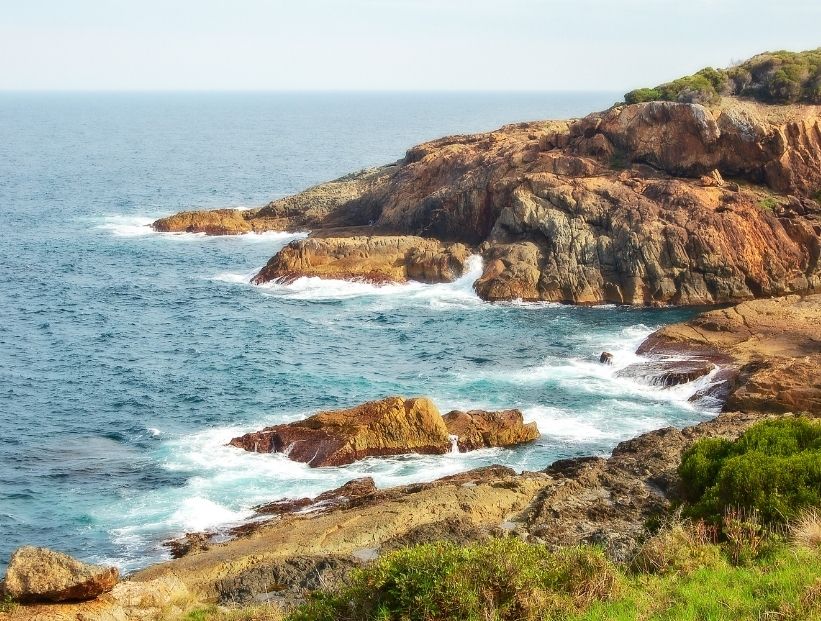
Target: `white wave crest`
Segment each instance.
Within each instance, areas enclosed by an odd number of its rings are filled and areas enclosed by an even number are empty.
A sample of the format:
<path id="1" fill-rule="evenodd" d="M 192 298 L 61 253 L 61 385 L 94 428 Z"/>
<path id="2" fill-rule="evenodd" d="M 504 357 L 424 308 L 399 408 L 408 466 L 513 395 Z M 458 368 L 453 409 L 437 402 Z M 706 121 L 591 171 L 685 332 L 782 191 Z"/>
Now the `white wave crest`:
<path id="1" fill-rule="evenodd" d="M 482 257 L 475 255 L 468 259 L 465 272 L 461 277 L 450 283 L 427 284 L 418 282 L 394 283 L 378 285 L 366 282 L 332 279 L 325 279 L 318 277 L 301 277 L 290 283 L 269 282 L 258 286 L 268 294 L 292 299 L 309 300 L 348 299 L 362 297 L 383 298 L 400 297 L 404 300 L 413 300 L 427 302 L 431 307 L 444 309 L 456 307 L 476 306 L 482 303 L 473 289 L 474 282 L 481 276 L 483 269 Z"/>

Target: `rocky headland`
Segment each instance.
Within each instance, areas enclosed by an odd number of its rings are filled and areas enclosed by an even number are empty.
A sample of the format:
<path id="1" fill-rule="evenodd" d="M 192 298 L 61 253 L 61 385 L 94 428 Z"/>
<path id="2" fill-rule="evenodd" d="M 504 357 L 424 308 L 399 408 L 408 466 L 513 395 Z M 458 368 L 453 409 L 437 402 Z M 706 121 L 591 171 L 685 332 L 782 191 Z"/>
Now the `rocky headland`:
<path id="1" fill-rule="evenodd" d="M 159 231 L 197 231 L 216 235 L 268 230 L 311 231 L 312 237 L 289 244 L 254 277 L 255 283 L 309 276 L 402 282 L 408 279 L 434 283 L 459 277 L 469 252 L 484 258 L 484 272 L 475 284 L 476 292 L 486 300 L 538 300 L 585 304 L 711 304 L 820 290 L 821 208 L 821 107 L 814 105 L 771 105 L 730 97 L 708 104 L 656 101 L 622 105 L 577 120 L 521 123 L 483 134 L 447 137 L 413 147 L 395 164 L 350 175 L 249 211 L 187 212 L 159 220 L 152 225 Z"/>

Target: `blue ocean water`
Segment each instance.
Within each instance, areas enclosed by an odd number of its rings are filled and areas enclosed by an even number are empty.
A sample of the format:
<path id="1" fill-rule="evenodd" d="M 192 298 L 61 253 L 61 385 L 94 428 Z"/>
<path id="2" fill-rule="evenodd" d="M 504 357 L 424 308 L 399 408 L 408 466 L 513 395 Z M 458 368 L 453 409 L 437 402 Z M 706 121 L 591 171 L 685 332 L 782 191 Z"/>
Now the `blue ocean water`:
<path id="1" fill-rule="evenodd" d="M 490 463 L 537 470 L 564 456 L 607 453 L 621 439 L 668 424 L 685 425 L 711 415 L 686 403 L 692 387 L 663 390 L 613 378 L 613 369 L 596 362 L 602 349 L 616 353 L 617 368 L 634 359 L 632 351 L 653 328 L 688 317 L 692 311 L 482 303 L 470 287 L 481 266 L 477 257 L 468 276 L 453 284 L 381 287 L 304 279 L 290 285 L 250 286 L 247 279 L 292 236 L 276 233 L 228 238 L 154 234 L 145 225 L 155 218 L 184 209 L 254 206 L 360 168 L 399 159 L 408 146 L 440 135 L 490 129 L 512 121 L 580 115 L 610 105 L 616 94 L 418 94 L 0 94 L 0 510 L 0 564 L 19 544 L 47 545 L 92 561 L 112 562 L 129 571 L 163 557 L 162 541 L 171 536 L 235 522 L 249 516 L 252 505 L 282 497 L 312 495 L 368 473 L 382 486 L 427 479 Z M 370 460 L 342 468 L 311 469 L 279 455 L 253 455 L 224 445 L 232 436 L 266 425 L 393 394 L 430 395 L 441 408 L 519 408 L 540 425 L 542 439 L 517 450 L 485 450 L 465 455 L 417 456 Z"/>

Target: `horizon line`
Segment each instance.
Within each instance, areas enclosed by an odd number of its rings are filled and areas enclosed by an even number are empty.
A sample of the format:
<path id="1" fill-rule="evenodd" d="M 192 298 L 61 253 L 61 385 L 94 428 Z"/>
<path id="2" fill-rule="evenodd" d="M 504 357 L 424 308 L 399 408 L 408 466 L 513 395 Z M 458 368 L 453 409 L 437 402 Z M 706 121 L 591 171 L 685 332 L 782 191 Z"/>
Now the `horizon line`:
<path id="1" fill-rule="evenodd" d="M 63 89 L 34 88 L 28 89 L 10 89 L 0 88 L 0 94 L 413 94 L 417 93 L 438 94 L 478 93 L 487 94 L 545 94 L 549 93 L 586 94 L 609 94 L 621 92 L 617 89 L 331 89 L 317 89 L 313 88 L 299 89 L 168 89 L 161 88 L 153 89 L 118 89 L 100 88 L 78 89 L 73 88 Z"/>

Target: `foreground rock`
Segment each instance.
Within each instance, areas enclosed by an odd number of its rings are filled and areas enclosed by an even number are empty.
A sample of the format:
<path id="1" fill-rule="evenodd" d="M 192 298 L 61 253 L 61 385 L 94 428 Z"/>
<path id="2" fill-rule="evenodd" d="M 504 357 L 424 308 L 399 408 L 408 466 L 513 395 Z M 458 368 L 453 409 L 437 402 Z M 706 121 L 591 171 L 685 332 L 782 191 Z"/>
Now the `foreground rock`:
<path id="1" fill-rule="evenodd" d="M 291 242 L 269 261 L 267 265 L 253 278 L 253 283 L 260 284 L 270 281 L 291 282 L 299 277 L 308 276 L 336 279 L 355 279 L 376 283 L 416 281 L 428 283 L 450 282 L 462 275 L 471 252 L 465 245 L 458 243 L 445 243 L 434 240 L 411 236 L 357 236 L 338 238 L 313 238 Z"/>
<path id="2" fill-rule="evenodd" d="M 249 451 L 267 453 L 276 452 L 283 453 L 293 460 L 304 462 L 314 467 L 345 465 L 366 457 L 398 455 L 410 453 L 429 454 L 444 454 L 451 449 L 450 435 L 459 436 L 459 446 L 464 450 L 486 447 L 509 446 L 534 440 L 539 435 L 534 422 L 524 425 L 520 411 L 491 412 L 473 411 L 468 413 L 452 412 L 443 418 L 434 404 L 428 398 L 414 398 L 390 397 L 383 400 L 368 402 L 353 408 L 319 413 L 305 420 L 270 427 L 232 439 L 230 444 Z"/>
<path id="3" fill-rule="evenodd" d="M 819 261 L 821 225 L 821 109 L 817 106 L 775 106 L 726 97 L 713 106 L 672 102 L 652 102 L 617 106 L 575 121 L 522 123 L 484 134 L 443 138 L 413 147 L 398 164 L 352 175 L 256 210 L 230 216 L 242 230 L 275 227 L 282 230 L 313 230 L 315 235 L 402 234 L 432 257 L 421 262 L 421 280 L 436 281 L 460 272 L 442 247 L 432 249 L 416 236 L 480 249 L 486 268 L 475 289 L 486 300 L 540 300 L 586 304 L 710 304 L 821 290 Z M 325 242 L 316 246 L 307 240 L 282 251 L 260 275 L 258 281 L 303 274 L 395 280 L 417 277 L 409 273 L 418 262 L 397 250 L 392 259 L 371 250 L 374 242 Z M 201 213 L 157 222 L 159 230 L 213 230 L 230 227 L 224 214 Z"/>
<path id="4" fill-rule="evenodd" d="M 764 412 L 800 412 L 821 413 L 821 294 L 745 302 L 734 307 L 703 313 L 690 321 L 665 327 L 652 334 L 639 349 L 639 353 L 650 355 L 680 355 L 719 360 L 723 371 L 722 379 L 725 390 L 725 409 Z"/>
<path id="5" fill-rule="evenodd" d="M 93 599 L 113 588 L 119 580 L 119 571 L 113 567 L 104 567 L 83 563 L 67 555 L 44 548 L 26 546 L 18 549 L 11 556 L 2 588 L 13 600 L 26 603 L 76 601 Z"/>

